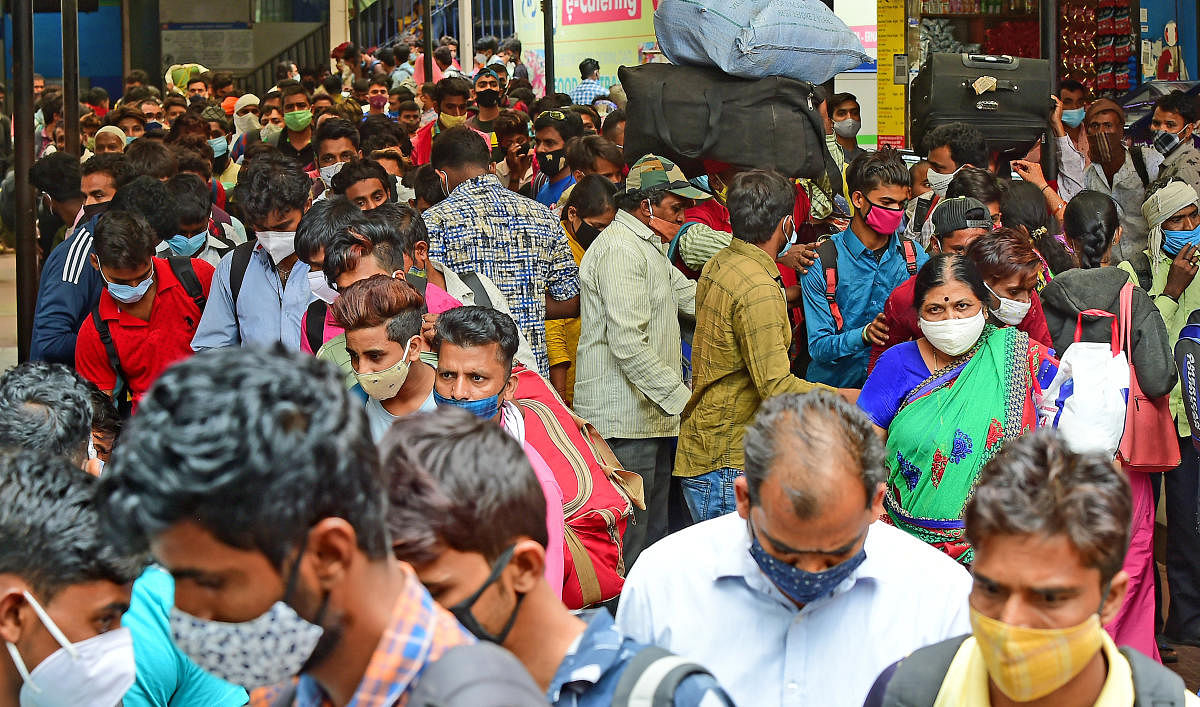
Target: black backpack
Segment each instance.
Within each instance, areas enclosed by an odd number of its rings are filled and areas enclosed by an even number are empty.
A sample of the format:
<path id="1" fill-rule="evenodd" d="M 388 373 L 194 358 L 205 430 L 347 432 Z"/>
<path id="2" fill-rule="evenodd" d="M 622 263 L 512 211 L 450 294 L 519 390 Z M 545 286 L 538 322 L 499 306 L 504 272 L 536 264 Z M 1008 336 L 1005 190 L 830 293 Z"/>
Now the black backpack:
<path id="1" fill-rule="evenodd" d="M 115 375 L 115 383 L 112 396 L 116 408 L 121 419 L 128 419 L 132 411 L 132 397 L 127 378 L 121 366 L 118 354 L 107 323 L 101 317 L 97 306 L 91 312 L 92 320 L 101 342 L 105 349 L 109 364 Z M 171 256 L 166 259 L 173 273 L 202 314 L 207 301 L 203 289 L 189 257 L 181 256 Z"/>

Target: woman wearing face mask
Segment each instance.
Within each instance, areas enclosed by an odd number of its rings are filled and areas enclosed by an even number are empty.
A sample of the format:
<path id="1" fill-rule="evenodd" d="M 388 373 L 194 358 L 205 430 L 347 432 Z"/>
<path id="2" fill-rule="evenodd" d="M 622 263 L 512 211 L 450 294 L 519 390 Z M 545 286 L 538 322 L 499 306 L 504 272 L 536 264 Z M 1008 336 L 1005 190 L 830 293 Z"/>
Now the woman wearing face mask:
<path id="1" fill-rule="evenodd" d="M 616 187 L 601 175 L 587 175 L 573 186 L 562 213 L 562 226 L 567 236 L 576 264 L 582 260 L 584 253 L 601 231 L 613 221 L 616 215 L 615 197 Z M 547 353 L 549 358 L 551 383 L 568 405 L 572 404 L 575 379 L 575 360 L 580 334 L 580 318 L 548 320 L 546 324 Z"/>
<path id="2" fill-rule="evenodd" d="M 365 407 L 373 438 L 378 442 L 397 418 L 420 411 L 434 411 L 436 407 L 433 396 L 435 369 L 420 361 L 419 355 L 426 347 L 420 334 L 425 307 L 424 299 L 406 280 L 382 275 L 376 275 L 351 285 L 331 304 L 331 313 L 337 325 L 345 329 L 346 347 L 357 380 L 368 397 Z"/>
<path id="3" fill-rule="evenodd" d="M 885 497 L 887 520 L 967 565 L 973 560 L 973 550 L 963 534 L 962 512 L 982 465 L 1007 441 L 1037 427 L 1042 387 L 1052 380 L 1058 365 L 1042 346 L 1014 327 L 998 328 L 987 322 L 986 303 L 993 299 L 978 270 L 967 257 L 940 253 L 930 259 L 918 273 L 913 294 L 923 338 L 896 345 L 884 352 L 865 384 L 857 403 L 885 439 L 890 476 Z"/>
<path id="4" fill-rule="evenodd" d="M 1029 334 L 1034 341 L 1052 349 L 1053 344 L 1036 288 L 1042 264 L 1034 250 L 1019 232 L 1008 228 L 1000 228 L 978 238 L 971 243 L 966 254 L 979 270 L 992 298 L 987 302 L 989 318 L 993 323 L 1002 326 L 1014 326 Z"/>
<path id="5" fill-rule="evenodd" d="M 1085 311 L 1104 311 L 1117 315 L 1120 310 L 1120 291 L 1130 281 L 1127 271 L 1109 266 L 1109 253 L 1121 234 L 1117 210 L 1109 196 L 1085 189 L 1071 200 L 1064 217 L 1064 231 L 1079 255 L 1080 267 L 1060 274 L 1042 292 L 1047 320 L 1057 350 L 1064 351 L 1074 340 L 1108 343 L 1112 336 L 1111 318 L 1080 316 Z M 1150 655 L 1154 650 L 1154 569 L 1152 557 L 1154 522 L 1154 503 L 1150 476 L 1142 472 L 1128 471 L 1134 512 L 1131 540 L 1124 567 L 1130 578 L 1128 591 L 1121 609 L 1108 629 L 1119 644 L 1133 646 Z M 1164 320 L 1151 297 L 1139 287 L 1133 289 L 1131 333 L 1132 351 L 1127 351 L 1143 392 L 1150 397 L 1168 396 L 1177 378 L 1171 342 Z"/>

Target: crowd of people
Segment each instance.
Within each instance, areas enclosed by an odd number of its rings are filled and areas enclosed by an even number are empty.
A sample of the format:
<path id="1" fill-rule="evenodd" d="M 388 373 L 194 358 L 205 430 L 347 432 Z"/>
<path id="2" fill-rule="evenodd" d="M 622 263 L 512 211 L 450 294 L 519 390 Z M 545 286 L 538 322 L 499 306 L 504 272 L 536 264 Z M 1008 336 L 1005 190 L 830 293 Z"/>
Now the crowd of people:
<path id="1" fill-rule="evenodd" d="M 691 177 L 665 154 L 630 154 L 623 89 L 601 84 L 596 60 L 584 60 L 575 92 L 534 96 L 516 39 L 482 38 L 462 65 L 448 37 L 425 84 L 414 47 L 334 50 L 334 71 L 283 65 L 263 96 L 240 92 L 232 76 L 183 63 L 156 82 L 134 70 L 117 102 L 97 88 L 84 96 L 81 155 L 66 149 L 61 91 L 39 82 L 35 165 L 41 269 L 30 358 L 0 380 L 0 631 L 12 661 L 0 669 L 0 702 L 17 705 L 689 705 L 1197 705 L 1200 701 L 1170 669 L 1176 645 L 1200 646 L 1200 466 L 1172 348 L 1200 305 L 1200 154 L 1193 141 L 1200 105 L 1177 91 L 1154 104 L 1152 146 L 1130 143 L 1121 106 L 1064 80 L 1050 122 L 1059 171 L 1048 177 L 1039 155 L 997 155 L 971 124 L 934 127 L 911 165 L 895 149 L 864 150 L 857 97 L 816 88 L 833 172 L 819 179 L 794 179 L 768 169 L 709 161 Z M 1091 344 L 1126 366 L 1116 439 L 1108 448 L 1069 422 L 1084 415 L 1081 357 Z M 1156 469 L 1122 439 L 1154 414 L 1174 463 Z M 1158 505 L 1166 506 L 1165 585 L 1153 555 Z"/>

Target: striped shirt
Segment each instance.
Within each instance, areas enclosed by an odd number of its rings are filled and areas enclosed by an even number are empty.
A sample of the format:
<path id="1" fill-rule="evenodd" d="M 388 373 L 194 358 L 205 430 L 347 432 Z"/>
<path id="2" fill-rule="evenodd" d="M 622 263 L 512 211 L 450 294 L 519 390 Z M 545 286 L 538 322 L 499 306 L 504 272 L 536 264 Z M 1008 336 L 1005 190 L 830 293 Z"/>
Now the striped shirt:
<path id="1" fill-rule="evenodd" d="M 578 347 L 574 407 L 577 414 L 593 423 L 605 438 L 645 438 L 677 436 L 679 429 L 679 417 L 691 394 L 682 379 L 682 356 L 679 314 L 695 316 L 696 284 L 668 262 L 659 236 L 629 213 L 619 209 L 615 219 L 596 239 L 583 256 L 580 267 L 581 309 L 581 335 Z"/>
<path id="2" fill-rule="evenodd" d="M 91 266 L 90 257 L 93 252 L 93 230 L 97 221 L 95 217 L 88 221 L 80 223 L 69 237 L 51 251 L 42 268 L 35 311 L 30 353 L 31 360 L 41 360 L 74 366 L 76 337 L 81 325 L 98 303 L 104 283 L 97 269 Z"/>

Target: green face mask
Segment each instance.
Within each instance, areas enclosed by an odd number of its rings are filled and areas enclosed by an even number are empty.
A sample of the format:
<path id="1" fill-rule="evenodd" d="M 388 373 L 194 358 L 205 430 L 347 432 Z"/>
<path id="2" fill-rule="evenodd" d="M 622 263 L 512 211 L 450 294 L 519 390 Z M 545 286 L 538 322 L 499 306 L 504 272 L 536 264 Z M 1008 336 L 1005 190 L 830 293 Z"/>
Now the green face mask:
<path id="1" fill-rule="evenodd" d="M 284 118 L 285 124 L 289 130 L 296 132 L 302 131 L 310 126 L 313 116 L 312 111 L 308 109 L 286 112 Z"/>

